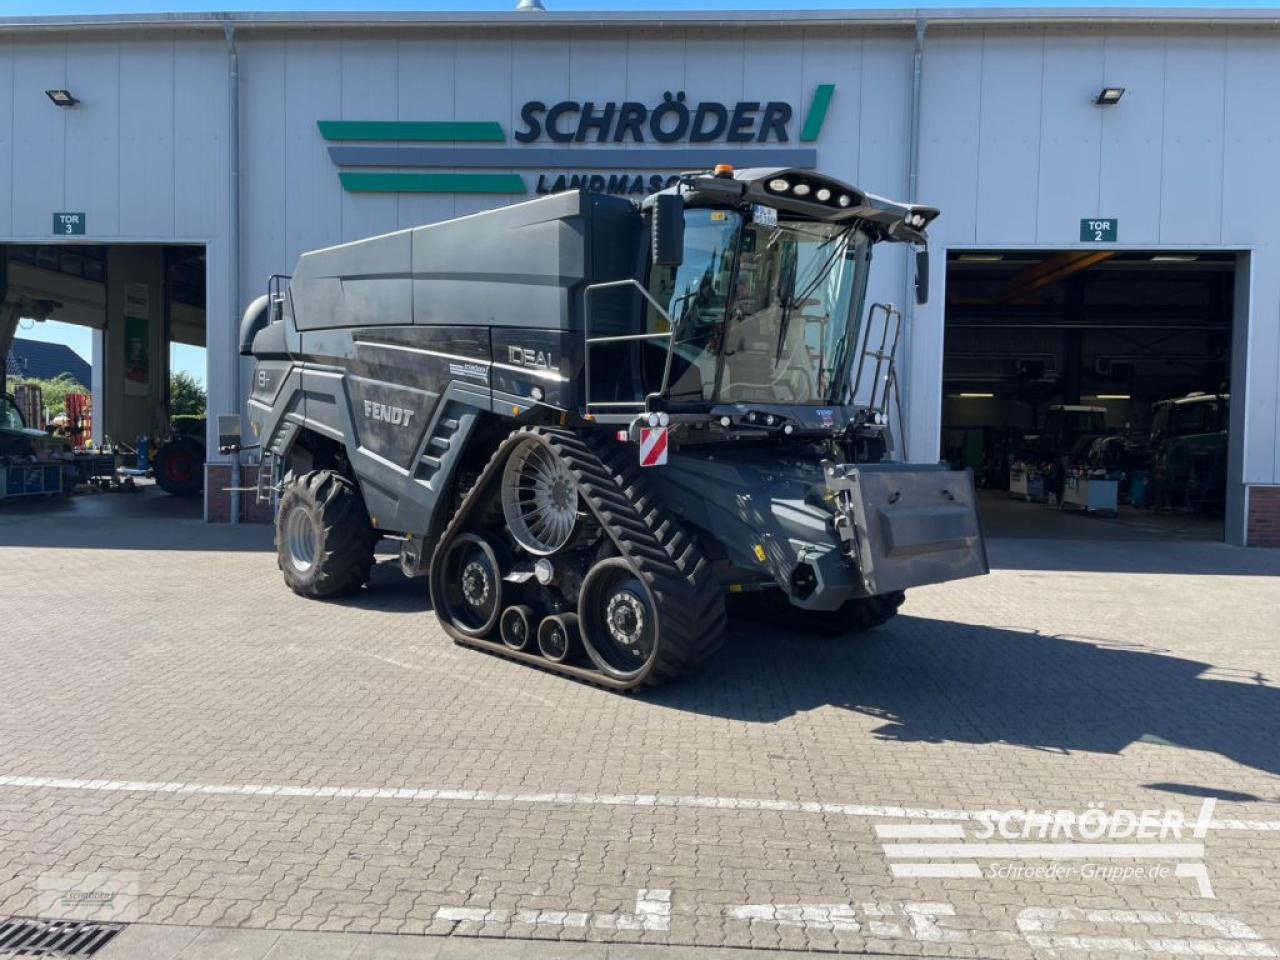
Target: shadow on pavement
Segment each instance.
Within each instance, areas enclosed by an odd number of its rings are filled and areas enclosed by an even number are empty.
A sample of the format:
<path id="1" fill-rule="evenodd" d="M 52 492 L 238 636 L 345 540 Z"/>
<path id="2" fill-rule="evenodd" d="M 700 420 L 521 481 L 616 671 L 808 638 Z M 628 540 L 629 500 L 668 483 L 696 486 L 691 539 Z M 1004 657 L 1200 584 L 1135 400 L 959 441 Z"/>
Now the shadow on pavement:
<path id="1" fill-rule="evenodd" d="M 992 569 L 1048 571 L 1072 571 L 1088 573 L 1131 573 L 1248 576 L 1280 576 L 1280 549 L 1243 548 L 1215 542 L 1170 540 L 1158 541 L 1109 541 L 1018 539 L 990 538 L 987 542 L 988 554 Z"/>
<path id="2" fill-rule="evenodd" d="M 1148 789 L 1199 798 L 1213 798 L 1228 802 L 1277 802 L 1277 798 L 1265 798 L 1254 794 L 1219 788 L 1208 788 L 1200 786 L 1178 783 L 1158 782 L 1145 784 Z"/>
<path id="3" fill-rule="evenodd" d="M 68 498 L 30 499 L 0 502 L 0 547 L 121 550 L 228 551 L 251 551 L 274 550 L 270 524 L 211 524 L 203 522 L 203 502 L 201 497 L 173 497 L 146 481 L 130 492 L 82 492 Z"/>
<path id="4" fill-rule="evenodd" d="M 411 613 L 427 616 L 432 616 L 428 583 L 426 577 L 408 578 L 401 573 L 398 557 L 388 555 L 384 550 L 380 550 L 367 589 L 345 596 L 316 601 L 346 608 L 364 610 L 380 613 Z M 278 586 L 282 590 L 288 590 L 282 579 Z"/>
<path id="5" fill-rule="evenodd" d="M 1202 662 L 1178 658 L 1163 650 L 899 615 L 893 622 L 866 634 L 823 640 L 781 629 L 732 620 L 730 642 L 702 675 L 644 695 L 654 705 L 749 722 L 769 722 L 830 704 L 883 720 L 874 732 L 878 739 L 922 743 L 1001 743 L 1052 751 L 1083 751 L 1116 754 L 1138 741 L 1212 752 L 1258 770 L 1280 775 L 1280 677 L 1229 675 Z"/>

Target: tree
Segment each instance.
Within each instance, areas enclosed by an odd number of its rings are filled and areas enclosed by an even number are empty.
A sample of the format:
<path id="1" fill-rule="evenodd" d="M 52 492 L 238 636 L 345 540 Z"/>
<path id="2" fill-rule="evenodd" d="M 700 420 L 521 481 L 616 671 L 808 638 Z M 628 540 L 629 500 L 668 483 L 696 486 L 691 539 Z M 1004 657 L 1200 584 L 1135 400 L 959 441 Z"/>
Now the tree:
<path id="1" fill-rule="evenodd" d="M 206 412 L 207 397 L 205 389 L 194 377 L 184 372 L 176 372 L 171 375 L 170 384 L 170 416 L 187 415 L 204 416 Z"/>

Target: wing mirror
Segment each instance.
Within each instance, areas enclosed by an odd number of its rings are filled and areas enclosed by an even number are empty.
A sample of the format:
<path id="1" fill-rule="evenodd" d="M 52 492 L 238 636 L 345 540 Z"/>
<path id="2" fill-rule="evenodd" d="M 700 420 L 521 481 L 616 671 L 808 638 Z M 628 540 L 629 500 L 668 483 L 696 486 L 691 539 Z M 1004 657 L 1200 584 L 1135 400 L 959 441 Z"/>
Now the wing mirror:
<path id="1" fill-rule="evenodd" d="M 676 194 L 657 194 L 652 210 L 652 235 L 651 239 L 652 263 L 659 266 L 679 267 L 683 262 L 684 230 L 684 206 L 681 197 Z"/>
<path id="2" fill-rule="evenodd" d="M 915 251 L 915 298 L 918 305 L 927 303 L 929 296 L 929 253 L 927 247 L 921 247 Z"/>

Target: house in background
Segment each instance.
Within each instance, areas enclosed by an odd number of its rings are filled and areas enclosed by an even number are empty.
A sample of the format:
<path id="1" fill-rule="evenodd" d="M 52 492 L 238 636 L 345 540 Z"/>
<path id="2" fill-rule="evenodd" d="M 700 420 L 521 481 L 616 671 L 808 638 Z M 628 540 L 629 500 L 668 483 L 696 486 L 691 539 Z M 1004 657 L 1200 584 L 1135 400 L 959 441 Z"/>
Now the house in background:
<path id="1" fill-rule="evenodd" d="M 69 347 L 64 345 L 19 338 L 15 338 L 7 362 L 7 372 L 10 379 L 22 378 L 50 380 L 67 375 L 89 390 L 92 385 L 92 365 Z"/>

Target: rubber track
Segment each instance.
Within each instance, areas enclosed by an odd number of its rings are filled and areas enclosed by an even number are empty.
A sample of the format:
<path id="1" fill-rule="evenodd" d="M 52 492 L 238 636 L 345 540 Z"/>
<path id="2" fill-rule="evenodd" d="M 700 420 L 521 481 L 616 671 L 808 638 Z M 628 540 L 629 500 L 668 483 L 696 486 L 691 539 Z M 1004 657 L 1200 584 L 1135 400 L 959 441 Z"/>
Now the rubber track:
<path id="1" fill-rule="evenodd" d="M 617 690 L 659 685 L 695 671 L 711 657 L 725 641 L 726 622 L 723 592 L 698 544 L 648 490 L 635 459 L 635 446 L 601 438 L 585 439 L 566 429 L 527 427 L 513 432 L 498 448 L 467 495 L 438 542 L 431 568 L 438 569 L 443 549 L 463 529 L 483 532 L 504 525 L 494 488 L 507 457 L 519 443 L 533 436 L 552 448 L 577 480 L 579 494 L 621 555 L 629 560 L 652 591 L 658 610 L 661 640 L 657 657 L 648 672 L 632 682 L 621 682 L 595 669 L 556 664 L 529 654 L 511 650 L 500 642 L 469 637 L 443 624 L 454 640 Z M 478 509 L 483 527 L 478 529 L 471 519 Z"/>

